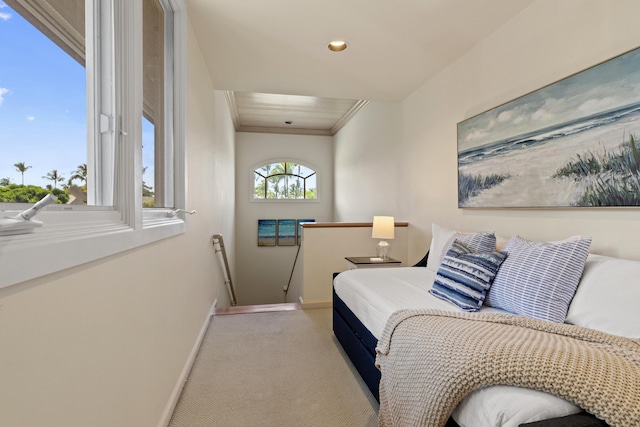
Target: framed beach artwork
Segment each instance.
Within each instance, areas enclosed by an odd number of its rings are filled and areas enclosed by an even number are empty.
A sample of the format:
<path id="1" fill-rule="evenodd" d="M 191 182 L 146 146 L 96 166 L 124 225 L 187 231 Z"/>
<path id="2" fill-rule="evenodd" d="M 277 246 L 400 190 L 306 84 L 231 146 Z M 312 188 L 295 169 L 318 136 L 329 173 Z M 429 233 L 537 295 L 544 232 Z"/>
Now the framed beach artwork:
<path id="1" fill-rule="evenodd" d="M 258 219 L 258 246 L 276 246 L 277 228 L 277 220 L 273 219 Z"/>
<path id="2" fill-rule="evenodd" d="M 295 246 L 297 242 L 297 234 L 296 219 L 279 219 L 278 222 L 277 242 L 278 246 Z"/>
<path id="3" fill-rule="evenodd" d="M 640 49 L 636 49 L 473 117 L 458 123 L 458 206 L 462 208 L 531 208 L 589 206 L 640 206 Z"/>

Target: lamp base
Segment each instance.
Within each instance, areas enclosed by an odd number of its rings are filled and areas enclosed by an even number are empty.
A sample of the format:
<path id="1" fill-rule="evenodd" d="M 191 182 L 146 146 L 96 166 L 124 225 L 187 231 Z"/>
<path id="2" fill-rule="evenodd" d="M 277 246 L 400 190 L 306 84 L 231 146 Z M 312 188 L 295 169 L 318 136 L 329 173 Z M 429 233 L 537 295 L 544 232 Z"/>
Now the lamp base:
<path id="1" fill-rule="evenodd" d="M 389 250 L 390 246 L 388 242 L 381 240 L 378 244 L 376 248 L 376 254 L 378 258 L 387 259 L 389 258 Z"/>

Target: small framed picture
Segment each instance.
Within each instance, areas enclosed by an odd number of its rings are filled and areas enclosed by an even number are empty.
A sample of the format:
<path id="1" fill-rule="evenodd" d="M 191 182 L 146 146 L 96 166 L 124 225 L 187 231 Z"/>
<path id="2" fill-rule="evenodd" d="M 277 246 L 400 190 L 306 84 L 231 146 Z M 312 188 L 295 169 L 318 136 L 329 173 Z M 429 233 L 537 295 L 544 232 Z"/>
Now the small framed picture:
<path id="1" fill-rule="evenodd" d="M 278 246 L 295 246 L 297 239 L 296 240 L 297 234 L 296 219 L 278 219 L 277 234 L 277 242 Z"/>
<path id="2" fill-rule="evenodd" d="M 276 246 L 277 228 L 277 220 L 273 219 L 258 219 L 258 246 Z"/>

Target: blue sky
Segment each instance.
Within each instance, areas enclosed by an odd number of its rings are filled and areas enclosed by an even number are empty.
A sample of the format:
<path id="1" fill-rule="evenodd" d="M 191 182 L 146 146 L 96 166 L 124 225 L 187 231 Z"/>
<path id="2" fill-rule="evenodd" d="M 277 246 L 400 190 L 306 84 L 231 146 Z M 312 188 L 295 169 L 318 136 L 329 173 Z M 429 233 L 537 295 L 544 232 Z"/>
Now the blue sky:
<path id="1" fill-rule="evenodd" d="M 79 165 L 87 163 L 86 156 L 87 135 L 86 124 L 86 79 L 84 67 L 72 58 L 13 10 L 0 0 L 0 91 L 0 178 L 9 178 L 12 183 L 21 184 L 21 175 L 15 168 L 14 163 L 22 162 L 31 167 L 24 175 L 24 183 L 45 187 L 53 182 L 42 177 L 55 168 L 67 181 Z M 145 123 L 143 164 L 153 165 L 152 135 L 147 143 L 153 125 Z M 145 181 L 153 186 L 153 166 L 144 175 Z"/>
<path id="2" fill-rule="evenodd" d="M 555 125 L 627 105 L 640 102 L 640 48 L 580 73 L 567 78 L 460 123 L 458 127 L 458 145 L 460 151 L 494 142 L 510 136 L 516 136 Z"/>
<path id="3" fill-rule="evenodd" d="M 21 183 L 21 174 L 12 166 L 20 161 L 31 167 L 25 174 L 25 184 L 45 186 L 53 183 L 41 177 L 54 169 L 68 179 L 80 164 L 86 163 L 86 81 L 84 68 L 25 20 L 2 2 L 0 2 L 0 59 L 0 178 L 10 178 L 13 183 Z"/>

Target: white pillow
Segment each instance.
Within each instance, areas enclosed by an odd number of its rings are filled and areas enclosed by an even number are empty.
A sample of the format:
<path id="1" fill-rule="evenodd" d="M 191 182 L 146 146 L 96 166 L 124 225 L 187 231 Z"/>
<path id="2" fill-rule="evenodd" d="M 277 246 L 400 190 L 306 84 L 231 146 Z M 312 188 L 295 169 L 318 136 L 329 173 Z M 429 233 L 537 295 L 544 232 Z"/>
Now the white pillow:
<path id="1" fill-rule="evenodd" d="M 447 229 L 434 223 L 432 226 L 432 239 L 429 251 L 429 255 L 426 267 L 432 271 L 437 272 L 443 257 L 450 248 L 454 240 L 458 239 L 476 252 L 491 252 L 496 250 L 496 241 L 495 234 L 491 232 L 476 233 L 462 232 Z"/>
<path id="2" fill-rule="evenodd" d="M 635 261 L 590 254 L 587 259 L 584 272 L 574 297 L 569 307 L 566 322 L 583 327 L 598 330 L 603 332 L 635 339 L 640 339 L 640 312 L 637 305 L 640 300 L 640 261 Z"/>

